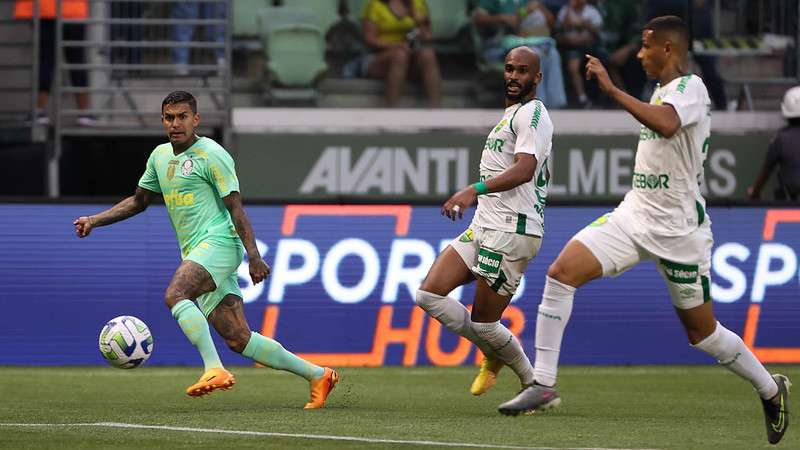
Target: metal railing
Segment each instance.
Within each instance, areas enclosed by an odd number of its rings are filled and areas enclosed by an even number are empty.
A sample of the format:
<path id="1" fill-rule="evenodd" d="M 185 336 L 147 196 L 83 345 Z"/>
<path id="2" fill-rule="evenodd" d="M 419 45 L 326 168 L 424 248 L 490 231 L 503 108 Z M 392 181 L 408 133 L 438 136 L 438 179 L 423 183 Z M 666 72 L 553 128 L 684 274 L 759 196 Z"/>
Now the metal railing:
<path id="1" fill-rule="evenodd" d="M 158 136 L 164 133 L 160 120 L 161 101 L 172 90 L 187 90 L 197 98 L 202 119 L 199 133 L 206 134 L 215 130 L 220 134 L 224 145 L 231 144 L 231 70 L 232 0 L 88 0 L 91 6 L 90 17 L 79 19 L 58 17 L 56 21 L 56 56 L 53 103 L 53 149 L 48 164 L 48 193 L 51 198 L 59 196 L 59 170 L 64 136 Z M 64 39 L 64 26 L 82 26 L 86 31 L 84 39 Z M 83 70 L 90 78 L 87 86 L 70 85 L 68 73 Z M 87 55 L 84 61 L 67 60 L 64 52 L 81 50 Z M 89 96 L 88 107 L 84 108 L 77 99 L 81 96 Z M 76 107 L 67 102 L 72 95 L 76 97 Z M 185 49 L 176 62 L 177 49 Z M 183 9 L 179 17 L 176 8 Z"/>
<path id="2" fill-rule="evenodd" d="M 0 103 L 0 142 L 11 141 L 43 142 L 46 138 L 46 127 L 38 124 L 36 118 L 38 91 L 39 51 L 40 28 L 39 13 L 39 0 L 33 0 L 33 19 L 17 19 L 13 17 L 14 2 L 9 0 L 0 0 L 0 95 L 5 100 Z"/>

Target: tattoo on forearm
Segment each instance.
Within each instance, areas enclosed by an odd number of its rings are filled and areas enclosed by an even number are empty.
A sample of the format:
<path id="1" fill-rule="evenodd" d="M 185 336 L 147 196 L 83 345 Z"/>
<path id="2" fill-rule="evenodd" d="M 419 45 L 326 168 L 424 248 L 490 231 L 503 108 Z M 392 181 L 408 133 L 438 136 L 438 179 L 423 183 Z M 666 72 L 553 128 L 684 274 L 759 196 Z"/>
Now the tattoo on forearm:
<path id="1" fill-rule="evenodd" d="M 103 226 L 112 224 L 124 220 L 137 214 L 142 211 L 134 196 L 132 196 L 123 200 L 107 210 L 94 216 L 94 226 Z"/>
<path id="2" fill-rule="evenodd" d="M 234 226 L 249 256 L 253 252 L 257 252 L 257 248 L 255 242 L 254 234 L 252 230 L 252 227 L 247 216 L 241 208 L 238 208 L 233 215 Z"/>

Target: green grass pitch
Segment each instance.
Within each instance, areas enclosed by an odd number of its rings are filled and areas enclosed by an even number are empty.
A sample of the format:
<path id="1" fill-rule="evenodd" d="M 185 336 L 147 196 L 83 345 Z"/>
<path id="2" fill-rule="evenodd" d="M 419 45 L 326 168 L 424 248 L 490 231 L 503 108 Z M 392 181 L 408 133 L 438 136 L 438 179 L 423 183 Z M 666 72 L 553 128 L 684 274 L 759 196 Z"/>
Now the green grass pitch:
<path id="1" fill-rule="evenodd" d="M 563 367 L 558 380 L 564 403 L 555 411 L 523 417 L 505 417 L 496 412 L 497 405 L 514 395 L 518 388 L 515 375 L 505 368 L 496 387 L 482 397 L 473 397 L 467 392 L 476 368 L 342 368 L 343 379 L 323 410 L 303 411 L 308 392 L 305 380 L 275 370 L 233 367 L 238 382 L 234 389 L 197 400 L 185 396 L 184 389 L 200 375 L 200 369 L 147 367 L 126 371 L 105 367 L 34 368 L 0 367 L 0 448 L 30 449 L 117 448 L 217 448 L 354 448 L 358 449 L 469 448 L 628 448 L 721 449 L 800 448 L 800 427 L 795 415 L 785 438 L 776 448 L 767 444 L 761 405 L 750 385 L 722 368 L 711 366 L 639 366 L 631 367 Z M 800 366 L 773 366 L 770 370 L 781 372 L 800 383 Z M 150 428 L 122 428 L 91 424 L 112 423 L 154 426 Z M 790 412 L 797 411 L 800 405 L 795 398 Z"/>

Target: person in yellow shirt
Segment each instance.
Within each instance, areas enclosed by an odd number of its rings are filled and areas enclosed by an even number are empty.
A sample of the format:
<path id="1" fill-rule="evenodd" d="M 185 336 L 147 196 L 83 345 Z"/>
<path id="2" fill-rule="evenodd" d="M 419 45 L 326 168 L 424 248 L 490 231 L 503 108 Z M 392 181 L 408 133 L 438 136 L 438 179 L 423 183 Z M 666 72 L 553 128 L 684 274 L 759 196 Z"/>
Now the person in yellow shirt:
<path id="1" fill-rule="evenodd" d="M 365 5 L 362 15 L 364 40 L 371 53 L 364 63 L 366 77 L 386 80 L 386 104 L 391 107 L 397 105 L 402 91 L 403 85 L 410 71 L 418 75 L 426 92 L 430 106 L 434 107 L 439 106 L 441 99 L 441 76 L 435 51 L 430 45 L 432 38 L 427 6 L 424 0 L 371 0 Z"/>

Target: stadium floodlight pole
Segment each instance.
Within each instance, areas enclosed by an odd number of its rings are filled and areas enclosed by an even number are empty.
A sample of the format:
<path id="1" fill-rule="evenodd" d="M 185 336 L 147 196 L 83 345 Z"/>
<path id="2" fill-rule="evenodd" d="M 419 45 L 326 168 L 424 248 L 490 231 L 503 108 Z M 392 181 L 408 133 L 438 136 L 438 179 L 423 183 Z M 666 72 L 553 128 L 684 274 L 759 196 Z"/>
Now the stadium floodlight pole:
<path id="1" fill-rule="evenodd" d="M 62 151 L 62 138 L 61 134 L 62 120 L 61 114 L 62 102 L 61 96 L 62 92 L 61 86 L 62 82 L 63 50 L 62 52 L 63 39 L 62 0 L 56 0 L 55 47 L 56 51 L 55 60 L 55 71 L 53 79 L 52 93 L 54 122 L 53 133 L 53 140 L 47 166 L 48 180 L 48 196 L 51 198 L 57 198 L 60 194 L 60 177 L 59 175 L 60 159 Z"/>

